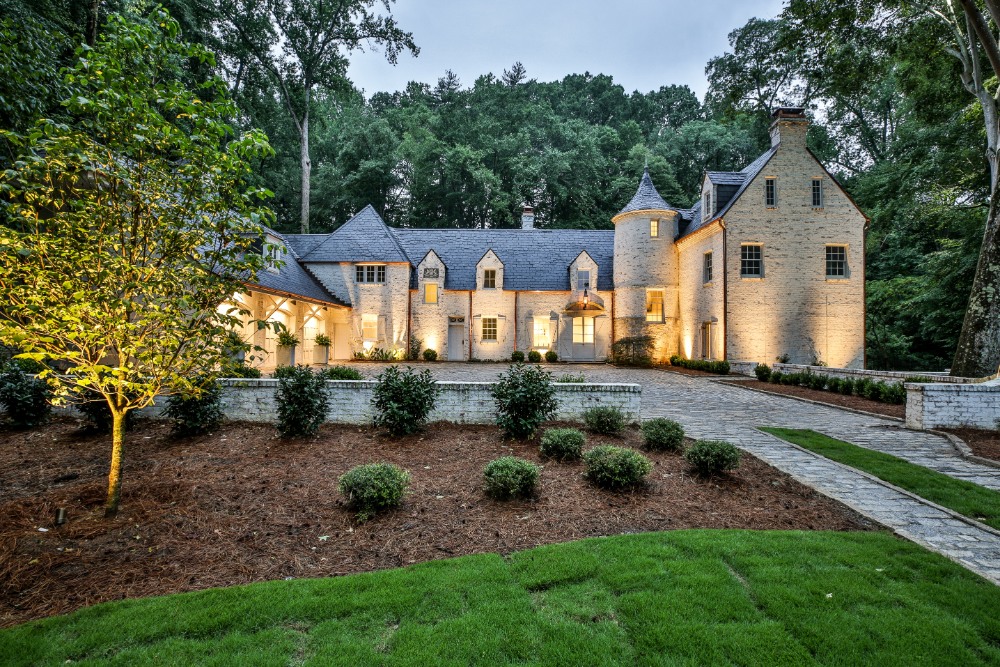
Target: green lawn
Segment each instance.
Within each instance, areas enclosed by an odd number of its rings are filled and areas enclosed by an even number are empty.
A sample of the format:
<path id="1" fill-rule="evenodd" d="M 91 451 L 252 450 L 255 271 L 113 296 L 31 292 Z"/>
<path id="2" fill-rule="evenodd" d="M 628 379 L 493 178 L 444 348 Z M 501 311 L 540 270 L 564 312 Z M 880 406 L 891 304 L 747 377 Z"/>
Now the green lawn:
<path id="1" fill-rule="evenodd" d="M 0 662 L 6 665 L 114 664 L 209 665 L 687 665 L 720 664 L 791 665 L 807 664 L 948 665 L 1000 664 L 1000 589 L 940 556 L 885 533 L 691 530 L 593 539 L 543 547 L 510 556 L 478 555 L 381 572 L 326 579 L 272 582 L 158 598 L 110 603 L 0 632 Z"/>
<path id="2" fill-rule="evenodd" d="M 759 429 L 833 460 L 861 470 L 965 516 L 972 518 L 1000 530 L 1000 494 L 977 484 L 953 478 L 888 454 L 867 449 L 808 430 L 777 428 Z"/>

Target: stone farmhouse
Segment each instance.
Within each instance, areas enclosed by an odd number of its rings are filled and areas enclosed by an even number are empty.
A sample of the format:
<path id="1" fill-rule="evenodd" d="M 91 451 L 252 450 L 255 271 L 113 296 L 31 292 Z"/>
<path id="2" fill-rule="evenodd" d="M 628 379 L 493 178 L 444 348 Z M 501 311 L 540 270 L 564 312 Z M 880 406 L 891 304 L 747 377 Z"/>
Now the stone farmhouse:
<path id="1" fill-rule="evenodd" d="M 281 264 L 262 272 L 237 298 L 257 319 L 279 322 L 299 337 L 296 363 L 325 363 L 383 350 L 402 358 L 412 337 L 447 360 L 508 360 L 513 350 L 554 350 L 563 361 L 604 361 L 614 341 L 633 336 L 652 336 L 658 361 L 675 354 L 688 358 L 773 362 L 778 356 L 793 363 L 822 362 L 836 367 L 863 368 L 865 332 L 864 241 L 867 218 L 806 146 L 807 120 L 801 108 L 782 108 L 773 113 L 771 148 L 740 172 L 705 172 L 699 203 L 689 210 L 672 206 L 659 195 L 646 171 L 635 195 L 613 219 L 614 231 L 534 229 L 532 209 L 525 208 L 521 229 L 391 229 L 369 205 L 333 233 L 307 235 L 267 233 L 263 251 Z M 245 338 L 265 349 L 264 370 L 283 362 L 274 332 L 247 322 Z M 332 339 L 329 348 L 315 345 L 317 333 Z"/>

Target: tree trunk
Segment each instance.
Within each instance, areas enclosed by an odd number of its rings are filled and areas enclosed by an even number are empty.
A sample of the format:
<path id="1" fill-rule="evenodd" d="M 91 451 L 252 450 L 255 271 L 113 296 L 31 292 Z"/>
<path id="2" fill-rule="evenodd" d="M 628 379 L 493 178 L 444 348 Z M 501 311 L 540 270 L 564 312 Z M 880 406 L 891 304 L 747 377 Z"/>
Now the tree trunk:
<path id="1" fill-rule="evenodd" d="M 309 116 L 310 92 L 307 86 L 304 91 L 304 111 L 301 124 L 300 137 L 301 183 L 301 233 L 309 234 L 310 196 L 311 162 L 309 147 Z"/>
<path id="2" fill-rule="evenodd" d="M 88 46 L 93 47 L 96 43 L 99 19 L 100 0 L 90 0 L 87 21 L 85 38 Z"/>
<path id="3" fill-rule="evenodd" d="M 113 424 L 112 431 L 113 444 L 109 476 L 108 490 L 105 508 L 105 518 L 114 518 L 117 514 L 120 500 L 121 478 L 121 467 L 124 439 L 124 426 L 125 414 L 114 407 L 112 413 Z"/>
<path id="4" fill-rule="evenodd" d="M 1000 189 L 993 189 L 984 238 L 962 328 L 951 371 L 952 376 L 981 377 L 996 374 L 1000 369 Z"/>

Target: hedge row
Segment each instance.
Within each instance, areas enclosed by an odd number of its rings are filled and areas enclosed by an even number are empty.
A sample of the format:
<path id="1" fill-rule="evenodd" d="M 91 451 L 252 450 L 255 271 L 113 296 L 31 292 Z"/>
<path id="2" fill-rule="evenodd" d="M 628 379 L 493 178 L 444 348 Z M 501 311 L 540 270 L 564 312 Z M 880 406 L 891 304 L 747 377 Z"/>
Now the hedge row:
<path id="1" fill-rule="evenodd" d="M 685 359 L 677 355 L 670 357 L 670 365 L 675 366 L 713 373 L 721 375 L 726 375 L 730 373 L 730 365 L 728 361 L 713 361 L 693 359 Z"/>
<path id="2" fill-rule="evenodd" d="M 755 374 L 760 381 L 769 383 L 805 387 L 816 390 L 824 390 L 845 395 L 852 395 L 890 404 L 906 404 L 906 391 L 902 382 L 888 383 L 867 378 L 853 379 L 844 379 L 806 372 L 796 373 L 785 373 L 774 371 L 764 363 L 755 368 Z"/>

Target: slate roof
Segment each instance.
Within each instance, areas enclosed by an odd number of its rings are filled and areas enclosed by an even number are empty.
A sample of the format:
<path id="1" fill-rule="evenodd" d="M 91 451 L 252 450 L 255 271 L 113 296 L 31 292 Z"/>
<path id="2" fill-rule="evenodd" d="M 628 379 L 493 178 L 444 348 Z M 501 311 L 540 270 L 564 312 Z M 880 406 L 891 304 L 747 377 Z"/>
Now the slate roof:
<path id="1" fill-rule="evenodd" d="M 327 291 L 313 275 L 298 261 L 299 257 L 294 247 L 285 236 L 269 228 L 265 227 L 266 232 L 282 241 L 289 252 L 277 273 L 264 269 L 258 272 L 256 279 L 247 279 L 247 284 L 251 286 L 257 286 L 265 290 L 270 290 L 290 294 L 319 302 L 340 305 L 347 305 Z"/>
<path id="2" fill-rule="evenodd" d="M 646 168 L 636 193 L 631 200 L 617 215 L 621 215 L 629 212 L 645 210 L 678 210 L 670 205 L 661 197 L 653 184 L 649 174 L 648 168 Z"/>
<path id="3" fill-rule="evenodd" d="M 570 290 L 569 265 L 585 250 L 598 265 L 598 290 L 613 290 L 613 265 L 614 231 L 604 231 L 559 229 L 550 230 L 406 229 L 395 229 L 393 231 L 415 267 L 430 250 L 434 250 L 446 267 L 445 289 L 474 290 L 476 285 L 476 265 L 491 248 L 504 265 L 504 290 Z"/>
<path id="4" fill-rule="evenodd" d="M 406 262 L 410 261 L 394 235 L 371 205 L 368 205 L 343 225 L 302 255 L 302 259 L 307 262 Z"/>
<path id="5" fill-rule="evenodd" d="M 741 172 L 729 172 L 709 171 L 705 173 L 710 180 L 717 185 L 741 185 L 746 179 L 746 175 Z"/>
<path id="6" fill-rule="evenodd" d="M 294 253 L 300 257 L 305 255 L 312 250 L 323 241 L 328 238 L 329 234 L 284 234 L 283 237 L 287 245 L 292 249 Z"/>

